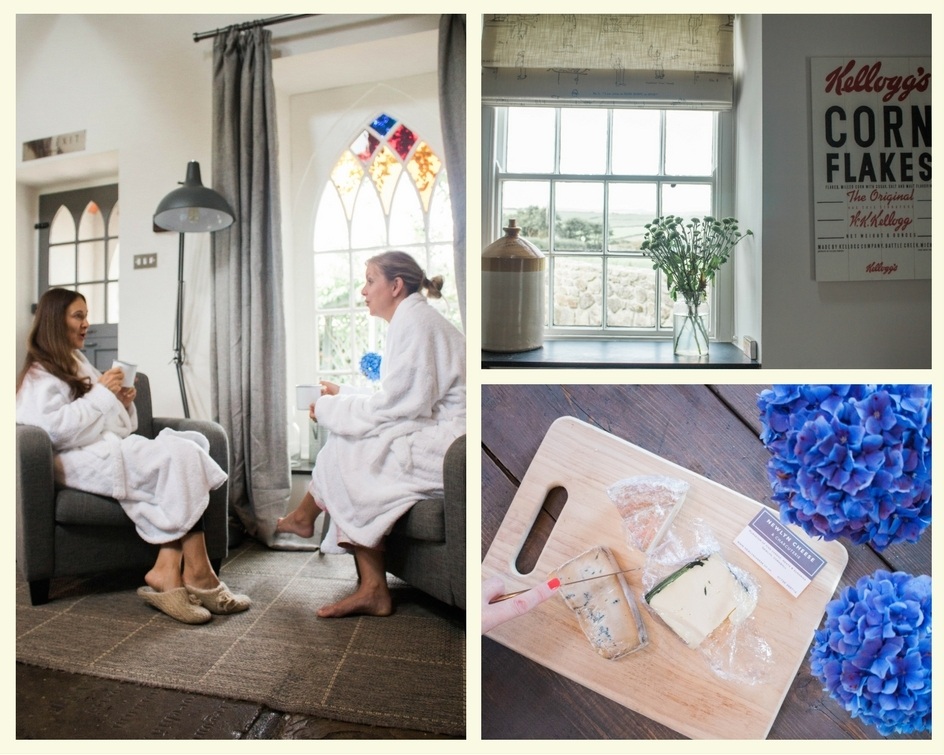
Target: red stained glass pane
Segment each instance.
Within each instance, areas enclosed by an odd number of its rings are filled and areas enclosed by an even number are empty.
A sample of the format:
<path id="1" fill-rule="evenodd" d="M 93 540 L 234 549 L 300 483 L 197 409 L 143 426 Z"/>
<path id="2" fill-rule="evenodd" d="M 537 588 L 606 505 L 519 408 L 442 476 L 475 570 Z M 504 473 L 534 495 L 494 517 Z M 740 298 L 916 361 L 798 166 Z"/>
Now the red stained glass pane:
<path id="1" fill-rule="evenodd" d="M 417 139 L 416 135 L 409 129 L 402 124 L 400 124 L 389 138 L 388 141 L 400 157 L 405 160 L 411 149 Z"/>
<path id="2" fill-rule="evenodd" d="M 369 162 L 379 143 L 379 138 L 365 129 L 351 145 L 350 149 L 361 161 L 365 163 Z"/>

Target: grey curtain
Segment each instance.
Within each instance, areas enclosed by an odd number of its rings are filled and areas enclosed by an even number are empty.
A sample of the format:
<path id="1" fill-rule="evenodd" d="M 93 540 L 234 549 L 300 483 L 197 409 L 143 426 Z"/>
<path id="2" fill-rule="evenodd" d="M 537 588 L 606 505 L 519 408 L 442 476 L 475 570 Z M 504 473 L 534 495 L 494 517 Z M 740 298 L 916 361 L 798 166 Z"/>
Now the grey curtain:
<path id="1" fill-rule="evenodd" d="M 455 273 L 461 319 L 464 327 L 466 322 L 466 160 L 465 152 L 466 134 L 466 19 L 464 14 L 443 14 L 440 19 L 439 40 L 439 102 L 445 153 L 445 159 L 451 198 L 454 228 Z"/>
<path id="2" fill-rule="evenodd" d="M 246 31 L 229 30 L 215 37 L 213 69 L 213 186 L 231 203 L 237 218 L 230 228 L 213 235 L 212 393 L 215 412 L 230 438 L 232 461 L 230 469 L 230 504 L 249 534 L 271 546 L 277 518 L 285 514 L 291 489 L 287 444 L 286 355 L 283 297 L 283 275 L 274 90 L 271 68 L 270 32 L 260 27 Z"/>

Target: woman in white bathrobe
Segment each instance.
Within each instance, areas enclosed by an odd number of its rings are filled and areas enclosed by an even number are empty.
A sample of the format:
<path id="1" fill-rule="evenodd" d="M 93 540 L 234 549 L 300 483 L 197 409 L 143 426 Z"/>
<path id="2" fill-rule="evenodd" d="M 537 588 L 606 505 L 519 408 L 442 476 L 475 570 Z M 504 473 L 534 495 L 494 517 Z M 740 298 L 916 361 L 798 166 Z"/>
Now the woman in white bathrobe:
<path id="1" fill-rule="evenodd" d="M 211 620 L 213 614 L 228 614 L 248 609 L 251 601 L 245 596 L 232 594 L 214 573 L 207 554 L 201 518 L 209 502 L 209 493 L 226 482 L 226 474 L 209 455 L 209 441 L 200 433 L 165 430 L 154 440 L 132 433 L 137 427 L 134 387 L 122 388 L 123 371 L 116 367 L 100 374 L 81 352 L 89 325 L 86 298 L 72 290 L 56 288 L 48 290 L 40 299 L 29 338 L 25 363 L 17 384 L 17 422 L 41 427 L 51 436 L 57 484 L 117 499 L 144 541 L 159 545 L 157 560 L 137 593 L 150 604 L 181 622 L 197 624 Z"/>
<path id="2" fill-rule="evenodd" d="M 311 538 L 319 508 L 328 511 L 332 521 L 323 547 L 340 546 L 354 551 L 360 579 L 355 593 L 318 611 L 321 618 L 353 614 L 388 615 L 393 609 L 384 566 L 383 541 L 397 520 L 418 500 L 443 495 L 442 461 L 450 444 L 466 430 L 465 336 L 429 304 L 426 297 L 441 297 L 442 277 L 429 280 L 411 255 L 393 250 L 377 256 L 367 262 L 366 283 L 361 292 L 371 314 L 389 321 L 381 370 L 381 390 L 367 394 L 323 380 L 324 393 L 310 409 L 310 416 L 328 431 L 328 441 L 319 453 L 309 487 L 299 507 L 278 522 L 276 530 Z"/>

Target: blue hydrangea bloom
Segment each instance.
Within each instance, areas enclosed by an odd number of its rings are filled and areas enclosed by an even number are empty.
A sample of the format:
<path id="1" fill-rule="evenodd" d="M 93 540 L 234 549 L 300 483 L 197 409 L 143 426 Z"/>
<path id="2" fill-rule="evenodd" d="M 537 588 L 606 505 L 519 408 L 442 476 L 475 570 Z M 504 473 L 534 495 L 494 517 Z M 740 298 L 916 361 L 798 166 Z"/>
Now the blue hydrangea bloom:
<path id="1" fill-rule="evenodd" d="M 924 575 L 916 577 L 906 573 L 880 570 L 860 579 L 855 586 L 843 589 L 839 597 L 827 604 L 823 627 L 816 631 L 810 653 L 811 672 L 824 683 L 824 689 L 854 717 L 876 727 L 883 736 L 931 730 L 931 577 Z"/>
<path id="2" fill-rule="evenodd" d="M 799 526 L 809 534 L 831 540 L 846 536 L 857 544 L 870 543 L 878 552 L 895 543 L 917 541 L 931 521 L 931 389 L 930 385 L 777 385 L 760 393 L 757 403 L 763 427 L 760 438 L 771 453 L 767 471 L 782 522 Z"/>
<path id="3" fill-rule="evenodd" d="M 359 364 L 361 373 L 367 377 L 370 381 L 375 382 L 380 379 L 380 367 L 382 358 L 381 355 L 375 352 L 367 352 L 361 358 Z"/>

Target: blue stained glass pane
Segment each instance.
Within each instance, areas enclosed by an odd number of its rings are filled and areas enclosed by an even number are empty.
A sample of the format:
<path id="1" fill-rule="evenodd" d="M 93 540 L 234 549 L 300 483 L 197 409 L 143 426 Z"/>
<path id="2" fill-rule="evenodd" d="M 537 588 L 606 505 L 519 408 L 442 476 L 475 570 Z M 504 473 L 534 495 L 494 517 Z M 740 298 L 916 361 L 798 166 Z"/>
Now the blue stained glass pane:
<path id="1" fill-rule="evenodd" d="M 395 125 L 396 121 L 397 120 L 385 114 L 381 114 L 371 123 L 371 127 L 381 136 L 385 136 L 390 129 Z"/>

